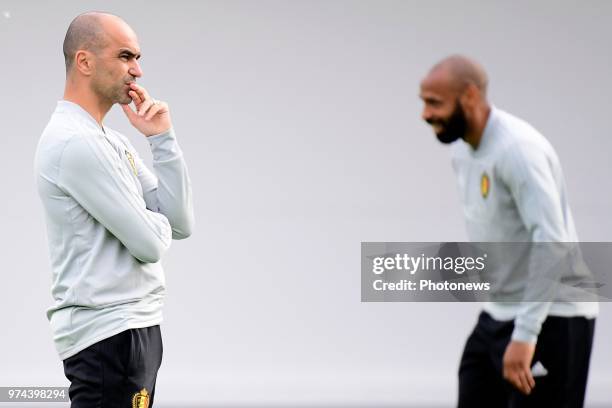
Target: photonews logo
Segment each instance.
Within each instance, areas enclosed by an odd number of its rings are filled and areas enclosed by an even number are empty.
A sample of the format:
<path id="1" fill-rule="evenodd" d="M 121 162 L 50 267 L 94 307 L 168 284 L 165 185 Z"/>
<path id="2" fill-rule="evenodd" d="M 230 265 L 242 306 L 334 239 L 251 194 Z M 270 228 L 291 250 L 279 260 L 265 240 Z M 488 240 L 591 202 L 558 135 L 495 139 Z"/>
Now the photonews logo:
<path id="1" fill-rule="evenodd" d="M 419 271 L 452 271 L 460 275 L 468 271 L 475 271 L 479 272 L 485 270 L 485 260 L 487 256 L 486 253 L 481 256 L 475 257 L 463 257 L 459 256 L 455 257 L 427 256 L 424 253 L 419 256 L 411 256 L 407 254 L 395 254 L 395 256 L 384 256 L 374 257 L 372 260 L 373 266 L 371 271 L 378 276 L 386 271 L 405 271 L 413 275 Z"/>

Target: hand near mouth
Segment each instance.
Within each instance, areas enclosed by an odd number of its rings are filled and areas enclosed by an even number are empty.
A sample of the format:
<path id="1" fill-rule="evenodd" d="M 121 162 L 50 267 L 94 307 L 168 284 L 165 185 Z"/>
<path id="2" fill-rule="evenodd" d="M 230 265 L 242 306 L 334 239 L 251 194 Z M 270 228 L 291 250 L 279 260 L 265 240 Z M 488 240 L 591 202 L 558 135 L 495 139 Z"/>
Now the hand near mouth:
<path id="1" fill-rule="evenodd" d="M 128 92 L 134 103 L 135 111 L 127 104 L 122 104 L 121 107 L 128 118 L 131 124 L 147 137 L 159 134 L 169 130 L 172 126 L 168 104 L 151 98 L 145 88 L 132 81 L 129 85 L 130 89 Z"/>

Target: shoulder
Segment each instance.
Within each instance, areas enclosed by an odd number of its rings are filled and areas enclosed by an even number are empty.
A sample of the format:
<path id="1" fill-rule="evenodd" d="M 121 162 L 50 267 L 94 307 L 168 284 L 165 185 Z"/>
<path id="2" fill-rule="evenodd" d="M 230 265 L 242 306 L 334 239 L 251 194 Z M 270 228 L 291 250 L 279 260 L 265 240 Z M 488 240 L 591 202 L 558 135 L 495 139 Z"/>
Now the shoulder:
<path id="1" fill-rule="evenodd" d="M 513 180 L 517 181 L 526 180 L 540 179 L 546 175 L 554 173 L 560 169 L 560 165 L 557 157 L 553 149 L 548 144 L 528 139 L 519 139 L 509 143 L 500 156 L 497 165 L 500 175 L 508 181 Z"/>
<path id="2" fill-rule="evenodd" d="M 66 112 L 59 112 L 55 111 L 52 115 L 41 135 L 36 149 L 35 160 L 39 167 L 46 167 L 51 166 L 55 169 L 59 164 L 66 148 L 70 144 L 75 140 L 85 138 L 94 133 L 85 126 L 78 116 L 70 114 Z"/>
<path id="3" fill-rule="evenodd" d="M 71 138 L 81 135 L 85 130 L 79 117 L 75 115 L 72 115 L 66 112 L 54 112 L 42 133 L 41 137 L 41 141 L 49 143 L 65 142 Z"/>
<path id="4" fill-rule="evenodd" d="M 543 134 L 528 122 L 507 112 L 501 110 L 497 110 L 498 127 L 497 126 L 500 143 L 499 153 L 498 157 L 502 164 L 507 164 L 527 166 L 534 165 L 544 161 L 555 161 L 559 160 L 553 147 Z"/>
<path id="5" fill-rule="evenodd" d="M 504 145 L 504 148 L 512 153 L 519 154 L 524 154 L 530 151 L 539 152 L 543 154 L 554 154 L 554 149 L 550 143 L 541 132 L 528 122 L 516 116 L 504 111 L 498 110 L 499 133 Z"/>
<path id="6" fill-rule="evenodd" d="M 80 141 L 103 141 L 104 137 L 99 128 L 94 122 L 85 118 L 77 113 L 67 110 L 56 110 L 52 115 L 48 123 L 42 133 L 39 144 L 50 146 L 64 146 L 68 144 L 76 144 Z"/>
<path id="7" fill-rule="evenodd" d="M 76 171 L 87 171 L 102 166 L 106 167 L 105 163 L 113 164 L 116 161 L 113 150 L 106 137 L 95 125 L 86 121 L 80 123 L 77 121 L 65 134 L 58 160 L 59 167 L 63 170 Z"/>

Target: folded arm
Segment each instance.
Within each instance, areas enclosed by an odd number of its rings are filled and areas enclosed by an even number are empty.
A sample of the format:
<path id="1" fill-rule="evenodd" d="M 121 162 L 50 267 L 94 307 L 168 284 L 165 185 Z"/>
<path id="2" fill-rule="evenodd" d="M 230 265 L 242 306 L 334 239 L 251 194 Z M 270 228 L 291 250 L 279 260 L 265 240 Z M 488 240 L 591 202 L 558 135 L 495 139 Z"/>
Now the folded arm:
<path id="1" fill-rule="evenodd" d="M 194 223 L 191 183 L 181 149 L 178 144 L 173 129 L 171 129 L 164 133 L 146 138 L 150 145 L 153 157 L 153 164 L 154 174 L 145 166 L 140 157 L 136 155 L 136 162 L 138 177 L 143 189 L 144 198 L 148 209 L 166 215 L 172 229 L 172 239 L 184 239 L 191 235 Z"/>
<path id="2" fill-rule="evenodd" d="M 119 240 L 133 256 L 143 262 L 153 263 L 158 261 L 163 253 L 169 248 L 171 241 L 171 228 L 167 218 L 162 214 L 147 209 L 145 202 L 134 184 L 121 169 L 120 159 L 104 138 L 100 137 L 73 137 L 67 144 L 62 155 L 58 184 L 64 191 L 72 197 L 94 218 Z"/>

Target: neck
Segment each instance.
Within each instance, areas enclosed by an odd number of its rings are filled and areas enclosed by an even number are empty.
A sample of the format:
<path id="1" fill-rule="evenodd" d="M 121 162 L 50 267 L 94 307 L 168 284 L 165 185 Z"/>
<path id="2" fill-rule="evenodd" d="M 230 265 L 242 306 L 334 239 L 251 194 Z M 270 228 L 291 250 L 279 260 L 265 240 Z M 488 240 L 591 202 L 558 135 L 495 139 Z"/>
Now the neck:
<path id="1" fill-rule="evenodd" d="M 471 125 L 469 126 L 464 139 L 475 151 L 479 145 L 490 114 L 491 109 L 489 103 L 484 103 L 476 109 L 473 116 L 471 121 Z"/>
<path id="2" fill-rule="evenodd" d="M 77 104 L 80 106 L 92 116 L 101 127 L 103 126 L 102 121 L 112 106 L 112 103 L 103 100 L 89 89 L 91 88 L 86 84 L 74 84 L 71 80 L 67 80 L 63 99 Z"/>

